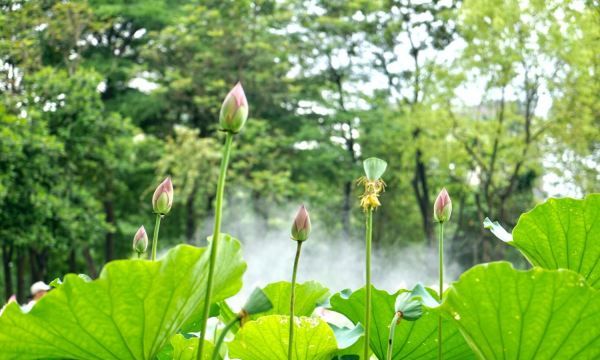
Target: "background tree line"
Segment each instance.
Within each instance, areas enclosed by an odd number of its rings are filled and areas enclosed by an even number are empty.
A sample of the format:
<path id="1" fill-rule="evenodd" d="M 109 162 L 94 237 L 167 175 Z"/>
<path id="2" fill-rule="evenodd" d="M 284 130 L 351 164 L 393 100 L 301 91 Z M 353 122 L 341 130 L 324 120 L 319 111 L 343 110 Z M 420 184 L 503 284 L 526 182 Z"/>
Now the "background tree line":
<path id="1" fill-rule="evenodd" d="M 212 210 L 221 139 L 217 126 L 219 106 L 228 89 L 240 79 L 249 99 L 251 119 L 237 144 L 227 200 L 242 205 L 266 227 L 288 226 L 288 219 L 279 211 L 289 203 L 306 202 L 327 235 L 352 239 L 363 230 L 354 181 L 361 173 L 360 162 L 370 155 L 388 160 L 387 189 L 375 225 L 375 244 L 380 247 L 433 242 L 432 204 L 436 193 L 445 185 L 455 200 L 455 220 L 451 224 L 453 257 L 465 265 L 511 256 L 482 230 L 481 222 L 487 216 L 513 227 L 519 214 L 547 195 L 555 181 L 563 192 L 582 194 L 598 190 L 600 150 L 600 4 L 596 1 L 544 1 L 278 0 L 173 0 L 101 1 L 12 0 L 0 2 L 0 239 L 5 297 L 15 292 L 22 301 L 31 281 L 52 279 L 66 272 L 83 272 L 95 277 L 106 261 L 131 256 L 131 239 L 138 226 L 149 221 L 151 191 L 167 173 L 173 177 L 176 205 L 163 230 L 169 242 L 203 243 Z M 230 207 L 229 218 L 242 217 Z"/>

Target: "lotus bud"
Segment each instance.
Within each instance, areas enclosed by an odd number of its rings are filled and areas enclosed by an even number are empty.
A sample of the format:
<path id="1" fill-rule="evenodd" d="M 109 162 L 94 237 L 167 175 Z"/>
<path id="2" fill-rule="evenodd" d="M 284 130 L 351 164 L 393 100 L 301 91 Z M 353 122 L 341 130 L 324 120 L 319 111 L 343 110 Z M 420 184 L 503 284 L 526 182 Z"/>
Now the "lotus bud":
<path id="1" fill-rule="evenodd" d="M 298 241 L 305 241 L 308 237 L 311 229 L 311 225 L 310 221 L 309 214 L 303 204 L 298 211 L 292 226 L 291 232 L 291 236 L 293 240 Z"/>
<path id="2" fill-rule="evenodd" d="M 452 203 L 449 195 L 446 189 L 444 187 L 437 197 L 434 204 L 434 217 L 436 221 L 442 223 L 448 221 L 450 218 L 452 210 Z"/>
<path id="3" fill-rule="evenodd" d="M 221 107 L 219 120 L 221 129 L 233 133 L 239 132 L 244 125 L 247 119 L 249 110 L 247 100 L 242 85 L 238 82 L 226 97 Z"/>
<path id="4" fill-rule="evenodd" d="M 133 245 L 133 249 L 139 254 L 141 254 L 145 252 L 148 246 L 148 237 L 145 229 L 142 225 L 137 231 L 135 235 L 134 234 Z"/>
<path id="5" fill-rule="evenodd" d="M 153 195 L 152 200 L 153 209 L 155 213 L 163 215 L 167 214 L 171 209 L 173 201 L 173 186 L 170 177 L 167 177 L 156 189 Z"/>

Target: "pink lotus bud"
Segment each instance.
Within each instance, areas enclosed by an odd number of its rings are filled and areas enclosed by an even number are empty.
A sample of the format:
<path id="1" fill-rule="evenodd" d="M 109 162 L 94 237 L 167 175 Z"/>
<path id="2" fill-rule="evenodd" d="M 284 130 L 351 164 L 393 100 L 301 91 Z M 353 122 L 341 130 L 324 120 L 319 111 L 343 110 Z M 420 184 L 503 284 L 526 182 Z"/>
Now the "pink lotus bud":
<path id="1" fill-rule="evenodd" d="M 163 215 L 167 214 L 171 209 L 173 201 L 173 186 L 170 177 L 167 177 L 156 189 L 153 195 L 152 199 L 152 203 L 154 212 Z"/>
<path id="2" fill-rule="evenodd" d="M 222 105 L 219 118 L 221 129 L 228 132 L 235 133 L 239 132 L 244 125 L 247 119 L 249 110 L 247 100 L 242 85 L 238 82 L 226 97 Z"/>
<path id="3" fill-rule="evenodd" d="M 311 229 L 311 226 L 309 214 L 303 204 L 298 211 L 292 226 L 291 232 L 291 236 L 293 240 L 298 241 L 304 241 L 307 239 Z"/>
<path id="4" fill-rule="evenodd" d="M 446 189 L 444 187 L 437 197 L 434 204 L 434 216 L 435 220 L 441 223 L 449 220 L 451 215 L 452 209 L 452 203 L 449 195 Z"/>
<path id="5" fill-rule="evenodd" d="M 134 234 L 133 245 L 133 249 L 139 254 L 141 254 L 145 252 L 148 246 L 148 237 L 145 229 L 142 225 L 137 231 L 135 235 Z"/>

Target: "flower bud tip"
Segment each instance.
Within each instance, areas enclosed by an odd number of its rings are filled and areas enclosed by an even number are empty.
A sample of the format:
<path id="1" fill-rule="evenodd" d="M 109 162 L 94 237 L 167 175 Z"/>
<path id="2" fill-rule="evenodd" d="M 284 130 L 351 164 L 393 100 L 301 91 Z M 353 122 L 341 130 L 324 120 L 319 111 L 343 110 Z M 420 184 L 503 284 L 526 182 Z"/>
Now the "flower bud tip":
<path id="1" fill-rule="evenodd" d="M 137 230 L 137 231 L 135 235 L 134 234 L 133 245 L 133 249 L 139 254 L 141 254 L 145 252 L 147 248 L 148 244 L 148 237 L 145 229 L 143 225 Z"/>
<path id="2" fill-rule="evenodd" d="M 446 189 L 444 187 L 438 195 L 435 201 L 434 206 L 434 219 L 438 222 L 442 223 L 448 221 L 450 218 L 452 210 L 452 204 L 451 199 Z"/>
<path id="3" fill-rule="evenodd" d="M 308 237 L 311 230 L 311 224 L 309 214 L 304 205 L 302 205 L 298 211 L 292 225 L 291 234 L 292 239 L 296 241 L 305 241 Z"/>
<path id="4" fill-rule="evenodd" d="M 158 185 L 153 195 L 152 200 L 153 209 L 155 213 L 163 215 L 167 214 L 171 209 L 173 201 L 173 187 L 172 182 L 170 177 L 167 177 L 162 183 Z"/>
<path id="5" fill-rule="evenodd" d="M 228 94 L 225 98 L 221 107 L 219 119 L 221 129 L 232 133 L 236 133 L 240 131 L 246 122 L 248 115 L 248 103 L 242 86 L 239 81 Z"/>

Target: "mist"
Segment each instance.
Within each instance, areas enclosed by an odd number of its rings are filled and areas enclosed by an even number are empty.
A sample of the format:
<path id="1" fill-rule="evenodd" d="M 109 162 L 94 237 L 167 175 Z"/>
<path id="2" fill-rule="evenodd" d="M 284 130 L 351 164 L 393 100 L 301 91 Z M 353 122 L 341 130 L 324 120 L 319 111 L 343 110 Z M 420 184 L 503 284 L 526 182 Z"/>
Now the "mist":
<path id="1" fill-rule="evenodd" d="M 243 257 L 248 266 L 244 276 L 242 291 L 229 301 L 235 307 L 241 306 L 248 295 L 256 287 L 263 287 L 270 283 L 280 281 L 291 281 L 291 273 L 297 244 L 290 237 L 290 227 L 297 211 L 296 207 L 277 208 L 269 214 L 268 221 L 254 213 L 247 203 L 227 204 L 222 230 L 241 240 Z M 364 286 L 364 262 L 365 254 L 364 237 L 358 236 L 348 239 L 330 233 L 326 224 L 321 222 L 317 217 L 311 216 L 312 230 L 308 239 L 303 243 L 298 272 L 298 283 L 314 280 L 329 288 L 331 294 L 348 288 L 354 290 Z M 412 288 L 417 282 L 437 289 L 438 277 L 438 259 L 437 248 L 431 248 L 423 244 L 412 244 L 407 246 L 397 247 L 374 248 L 372 254 L 372 283 L 377 288 L 392 292 L 404 288 Z M 463 269 L 446 254 L 445 259 L 445 278 L 446 284 L 456 279 Z M 306 208 L 311 211 L 309 203 Z M 449 243 L 444 248 L 449 249 Z"/>

